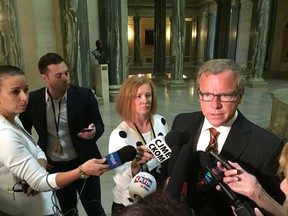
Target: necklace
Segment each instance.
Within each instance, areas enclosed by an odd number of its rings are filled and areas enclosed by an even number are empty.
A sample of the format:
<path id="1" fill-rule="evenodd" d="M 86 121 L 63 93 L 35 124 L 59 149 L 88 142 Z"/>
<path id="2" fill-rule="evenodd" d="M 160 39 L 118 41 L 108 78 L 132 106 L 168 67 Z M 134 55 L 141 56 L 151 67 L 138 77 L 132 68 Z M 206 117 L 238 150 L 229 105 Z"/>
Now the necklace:
<path id="1" fill-rule="evenodd" d="M 36 146 L 37 145 L 33 137 L 23 128 L 15 121 L 12 123 L 12 125 L 22 132 L 22 134 L 23 132 L 25 136 Z"/>
<path id="2" fill-rule="evenodd" d="M 147 143 L 144 137 L 135 123 L 133 122 L 135 129 L 136 132 L 142 144 L 142 145 L 147 144 Z M 150 129 L 151 127 L 150 132 L 150 142 L 152 139 L 152 132 L 153 134 L 153 138 L 156 138 L 154 129 L 151 121 L 149 117 Z"/>

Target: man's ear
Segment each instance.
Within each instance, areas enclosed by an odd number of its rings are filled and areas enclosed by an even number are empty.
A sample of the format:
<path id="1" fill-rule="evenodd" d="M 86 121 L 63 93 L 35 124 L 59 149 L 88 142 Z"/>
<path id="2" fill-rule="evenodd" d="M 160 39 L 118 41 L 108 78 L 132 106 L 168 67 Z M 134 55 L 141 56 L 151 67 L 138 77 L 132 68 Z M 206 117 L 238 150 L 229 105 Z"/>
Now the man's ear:
<path id="1" fill-rule="evenodd" d="M 241 93 L 239 96 L 238 104 L 240 104 L 242 102 L 243 96 L 245 94 Z"/>
<path id="2" fill-rule="evenodd" d="M 42 74 L 41 75 L 41 79 L 45 81 L 47 81 L 48 77 L 46 75 Z"/>

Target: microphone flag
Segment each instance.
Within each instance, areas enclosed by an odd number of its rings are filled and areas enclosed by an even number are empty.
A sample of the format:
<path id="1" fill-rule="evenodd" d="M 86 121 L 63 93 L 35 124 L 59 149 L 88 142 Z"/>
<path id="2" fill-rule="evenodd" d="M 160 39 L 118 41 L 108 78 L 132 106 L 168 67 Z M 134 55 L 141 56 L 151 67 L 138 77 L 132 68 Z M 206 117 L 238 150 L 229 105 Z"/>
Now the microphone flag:
<path id="1" fill-rule="evenodd" d="M 130 145 L 129 145 L 122 147 L 122 148 L 115 152 L 113 152 L 105 156 L 106 160 L 110 167 L 110 169 L 113 169 L 120 166 L 125 163 L 134 159 L 137 153 L 136 148 Z"/>
<path id="2" fill-rule="evenodd" d="M 145 145 L 150 149 L 151 152 L 160 163 L 164 162 L 165 161 L 170 158 L 171 150 L 169 146 L 166 143 L 163 136 L 159 136 L 157 137 Z"/>
<path id="3" fill-rule="evenodd" d="M 122 163 L 117 152 L 114 152 L 105 156 L 106 160 L 108 163 L 110 167 L 110 169 L 113 169 L 121 165 L 122 165 Z"/>
<path id="4" fill-rule="evenodd" d="M 157 183 L 154 177 L 150 174 L 146 172 L 139 172 L 138 174 L 134 176 L 130 183 L 129 188 L 129 194 L 131 198 L 135 201 L 139 201 L 139 200 L 156 191 L 157 185 Z"/>

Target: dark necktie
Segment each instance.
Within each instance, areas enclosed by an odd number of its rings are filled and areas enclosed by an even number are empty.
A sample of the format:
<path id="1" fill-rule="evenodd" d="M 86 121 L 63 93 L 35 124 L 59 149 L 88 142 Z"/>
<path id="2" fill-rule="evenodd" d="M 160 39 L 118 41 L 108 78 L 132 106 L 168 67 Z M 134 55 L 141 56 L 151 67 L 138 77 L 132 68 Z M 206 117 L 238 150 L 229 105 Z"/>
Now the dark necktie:
<path id="1" fill-rule="evenodd" d="M 214 152 L 218 153 L 218 146 L 217 139 L 220 133 L 214 128 L 212 127 L 213 128 L 209 128 L 210 135 L 210 139 L 209 144 L 206 149 L 205 151 L 208 155 L 210 151 L 214 151 Z"/>

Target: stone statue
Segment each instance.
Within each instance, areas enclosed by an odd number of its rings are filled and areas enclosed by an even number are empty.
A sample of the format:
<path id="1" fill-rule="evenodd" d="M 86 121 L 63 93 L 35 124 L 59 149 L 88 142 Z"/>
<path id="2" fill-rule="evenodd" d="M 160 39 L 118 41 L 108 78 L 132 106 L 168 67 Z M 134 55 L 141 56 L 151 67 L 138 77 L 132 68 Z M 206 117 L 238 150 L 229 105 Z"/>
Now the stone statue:
<path id="1" fill-rule="evenodd" d="M 104 44 L 102 40 L 98 40 L 95 42 L 96 48 L 93 52 L 92 50 L 92 53 L 97 61 L 98 61 L 99 64 L 107 64 L 106 55 L 104 49 Z"/>

